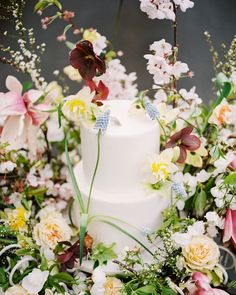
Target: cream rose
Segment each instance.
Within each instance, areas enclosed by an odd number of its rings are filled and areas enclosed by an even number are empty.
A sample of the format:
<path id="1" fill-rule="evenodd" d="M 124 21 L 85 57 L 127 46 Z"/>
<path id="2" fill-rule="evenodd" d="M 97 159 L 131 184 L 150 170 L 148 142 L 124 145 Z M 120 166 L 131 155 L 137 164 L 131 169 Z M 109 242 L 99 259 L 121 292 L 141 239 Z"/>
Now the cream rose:
<path id="1" fill-rule="evenodd" d="M 47 247 L 54 249 L 58 243 L 58 242 L 63 241 L 69 241 L 71 237 L 72 233 L 72 231 L 60 212 L 54 211 L 55 212 L 51 212 L 48 214 L 44 215 L 40 222 L 35 226 L 33 232 L 33 236 L 37 244 L 37 245 Z"/>
<path id="2" fill-rule="evenodd" d="M 29 295 L 29 294 L 22 286 L 18 285 L 15 285 L 7 289 L 5 293 L 3 294 L 8 295 Z"/>
<path id="3" fill-rule="evenodd" d="M 114 277 L 107 277 L 106 281 L 104 285 L 105 291 L 104 295 L 120 295 L 122 294 L 122 290 L 123 286 L 122 282 L 118 279 Z"/>
<path id="4" fill-rule="evenodd" d="M 198 236 L 193 236 L 189 243 L 183 248 L 183 255 L 185 259 L 186 266 L 192 270 L 197 270 L 201 271 L 205 269 L 213 269 L 218 262 L 220 254 L 219 249 L 216 243 L 211 239 L 206 236 L 202 235 Z"/>

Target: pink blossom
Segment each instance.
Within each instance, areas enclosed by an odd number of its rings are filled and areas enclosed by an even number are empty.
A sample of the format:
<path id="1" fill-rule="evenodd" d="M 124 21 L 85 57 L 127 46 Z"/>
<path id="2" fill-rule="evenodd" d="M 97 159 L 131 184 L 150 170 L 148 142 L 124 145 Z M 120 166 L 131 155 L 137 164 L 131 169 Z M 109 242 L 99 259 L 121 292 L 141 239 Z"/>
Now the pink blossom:
<path id="1" fill-rule="evenodd" d="M 236 155 L 235 155 L 231 163 L 230 162 L 230 167 L 234 169 L 232 170 L 236 170 Z"/>
<path id="2" fill-rule="evenodd" d="M 45 102 L 44 104 L 40 103 L 35 105 L 36 101 L 43 95 L 43 91 L 34 90 L 30 90 L 22 95 L 23 88 L 20 82 L 16 78 L 12 76 L 8 76 L 6 80 L 6 86 L 9 91 L 6 93 L 0 93 L 0 116 L 5 116 L 6 118 L 2 130 L 0 140 L 1 143 L 9 143 L 11 148 L 16 149 L 22 148 L 26 143 L 29 149 L 32 153 L 36 153 L 36 135 L 40 125 L 48 118 L 48 114 L 43 111 L 47 109 L 47 105 Z"/>
<path id="3" fill-rule="evenodd" d="M 225 220 L 224 229 L 223 242 L 226 242 L 230 240 L 231 239 L 234 246 L 236 249 L 236 210 L 233 210 L 229 208 L 228 209 L 226 213 L 226 217 Z"/>
<path id="4" fill-rule="evenodd" d="M 220 289 L 216 288 L 212 288 L 210 285 L 210 281 L 208 277 L 200 272 L 195 272 L 192 277 L 192 279 L 194 282 L 194 284 L 191 284 L 187 286 L 189 292 L 188 295 L 228 295 L 228 293 Z"/>

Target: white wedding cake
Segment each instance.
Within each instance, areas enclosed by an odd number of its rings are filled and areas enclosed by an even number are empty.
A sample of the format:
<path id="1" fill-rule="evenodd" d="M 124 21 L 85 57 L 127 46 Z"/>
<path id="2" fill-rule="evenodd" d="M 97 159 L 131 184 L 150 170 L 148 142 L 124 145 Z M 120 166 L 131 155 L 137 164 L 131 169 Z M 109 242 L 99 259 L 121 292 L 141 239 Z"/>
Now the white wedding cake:
<path id="1" fill-rule="evenodd" d="M 88 225 L 88 232 L 94 239 L 95 243 L 102 242 L 109 245 L 115 241 L 117 253 L 127 246 L 132 247 L 138 243 L 112 226 L 96 220 L 101 219 L 111 222 L 117 225 L 134 236 L 139 240 L 146 244 L 145 231 L 155 231 L 162 223 L 161 211 L 167 207 L 170 202 L 170 193 L 165 191 L 156 191 L 147 186 L 144 181 L 144 169 L 148 156 L 159 153 L 160 137 L 159 126 L 157 122 L 152 120 L 145 114 L 141 115 L 131 111 L 132 102 L 123 100 L 114 100 L 105 102 L 106 107 L 111 110 L 111 119 L 106 131 L 101 137 L 101 155 L 92 193 L 89 215 L 98 217 Z M 97 131 L 90 122 L 83 122 L 81 125 L 81 138 L 82 160 L 75 169 L 77 181 L 84 199 L 87 200 L 90 186 L 97 158 Z M 73 208 L 73 214 L 76 224 L 79 225 L 79 207 L 78 205 Z"/>

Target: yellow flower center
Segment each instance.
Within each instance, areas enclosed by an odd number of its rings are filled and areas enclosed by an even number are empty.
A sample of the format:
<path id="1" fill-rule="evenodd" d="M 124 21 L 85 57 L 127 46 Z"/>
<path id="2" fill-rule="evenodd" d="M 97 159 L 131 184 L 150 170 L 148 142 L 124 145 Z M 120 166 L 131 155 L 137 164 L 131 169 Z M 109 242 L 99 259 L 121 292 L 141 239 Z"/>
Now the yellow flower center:
<path id="1" fill-rule="evenodd" d="M 153 162 L 151 166 L 152 173 L 160 180 L 161 179 L 165 179 L 163 180 L 167 179 L 169 173 L 168 172 L 168 164 L 166 163 L 157 163 Z"/>
<path id="2" fill-rule="evenodd" d="M 10 227 L 14 230 L 18 230 L 23 229 L 26 227 L 26 210 L 22 207 L 15 209 L 10 213 L 8 217 L 9 221 L 9 223 Z"/>
<path id="3" fill-rule="evenodd" d="M 209 258 L 210 250 L 210 249 L 203 244 L 198 244 L 190 247 L 189 258 L 191 260 L 200 263 L 206 259 L 208 256 Z"/>
<path id="4" fill-rule="evenodd" d="M 54 243 L 62 240 L 62 236 L 60 232 L 60 230 L 58 226 L 59 225 L 53 224 L 48 224 L 46 227 L 48 234 L 47 232 L 47 236 L 48 240 Z"/>
<path id="5" fill-rule="evenodd" d="M 230 107 L 231 106 L 225 105 L 223 105 L 220 109 L 217 117 L 218 121 L 222 124 L 225 122 L 225 117 L 227 112 L 230 113 L 232 111 Z"/>
<path id="6" fill-rule="evenodd" d="M 79 99 L 72 99 L 74 100 L 70 100 L 66 102 L 66 107 L 68 107 L 70 112 L 72 113 L 76 113 L 83 114 L 86 112 L 87 108 L 87 106 L 85 102 Z"/>

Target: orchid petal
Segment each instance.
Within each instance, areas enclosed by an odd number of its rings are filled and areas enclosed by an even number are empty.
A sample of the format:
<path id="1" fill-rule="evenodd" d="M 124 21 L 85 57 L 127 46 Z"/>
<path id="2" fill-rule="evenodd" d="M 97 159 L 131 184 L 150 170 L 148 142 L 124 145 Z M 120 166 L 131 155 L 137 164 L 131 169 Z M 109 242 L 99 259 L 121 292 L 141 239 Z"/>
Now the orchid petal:
<path id="1" fill-rule="evenodd" d="M 9 91 L 17 93 L 19 95 L 23 94 L 22 93 L 23 88 L 21 83 L 18 80 L 18 79 L 13 76 L 9 75 L 6 79 L 6 86 Z"/>
<path id="2" fill-rule="evenodd" d="M 201 141 L 197 136 L 193 135 L 187 135 L 189 136 L 184 136 L 182 139 L 182 143 L 186 148 L 187 149 L 190 151 L 194 151 L 198 149 L 201 145 Z"/>
<path id="3" fill-rule="evenodd" d="M 4 94 L 3 93 L 0 97 L 1 98 L 0 103 L 0 112 L 1 116 L 7 116 L 22 115 L 26 113 L 26 109 L 24 101 L 21 96 L 20 96 L 15 92 L 8 92 Z"/>
<path id="4" fill-rule="evenodd" d="M 179 147 L 180 151 L 180 153 L 179 157 L 177 161 L 177 163 L 182 163 L 186 160 L 187 154 L 186 150 L 184 146 L 180 145 Z"/>

